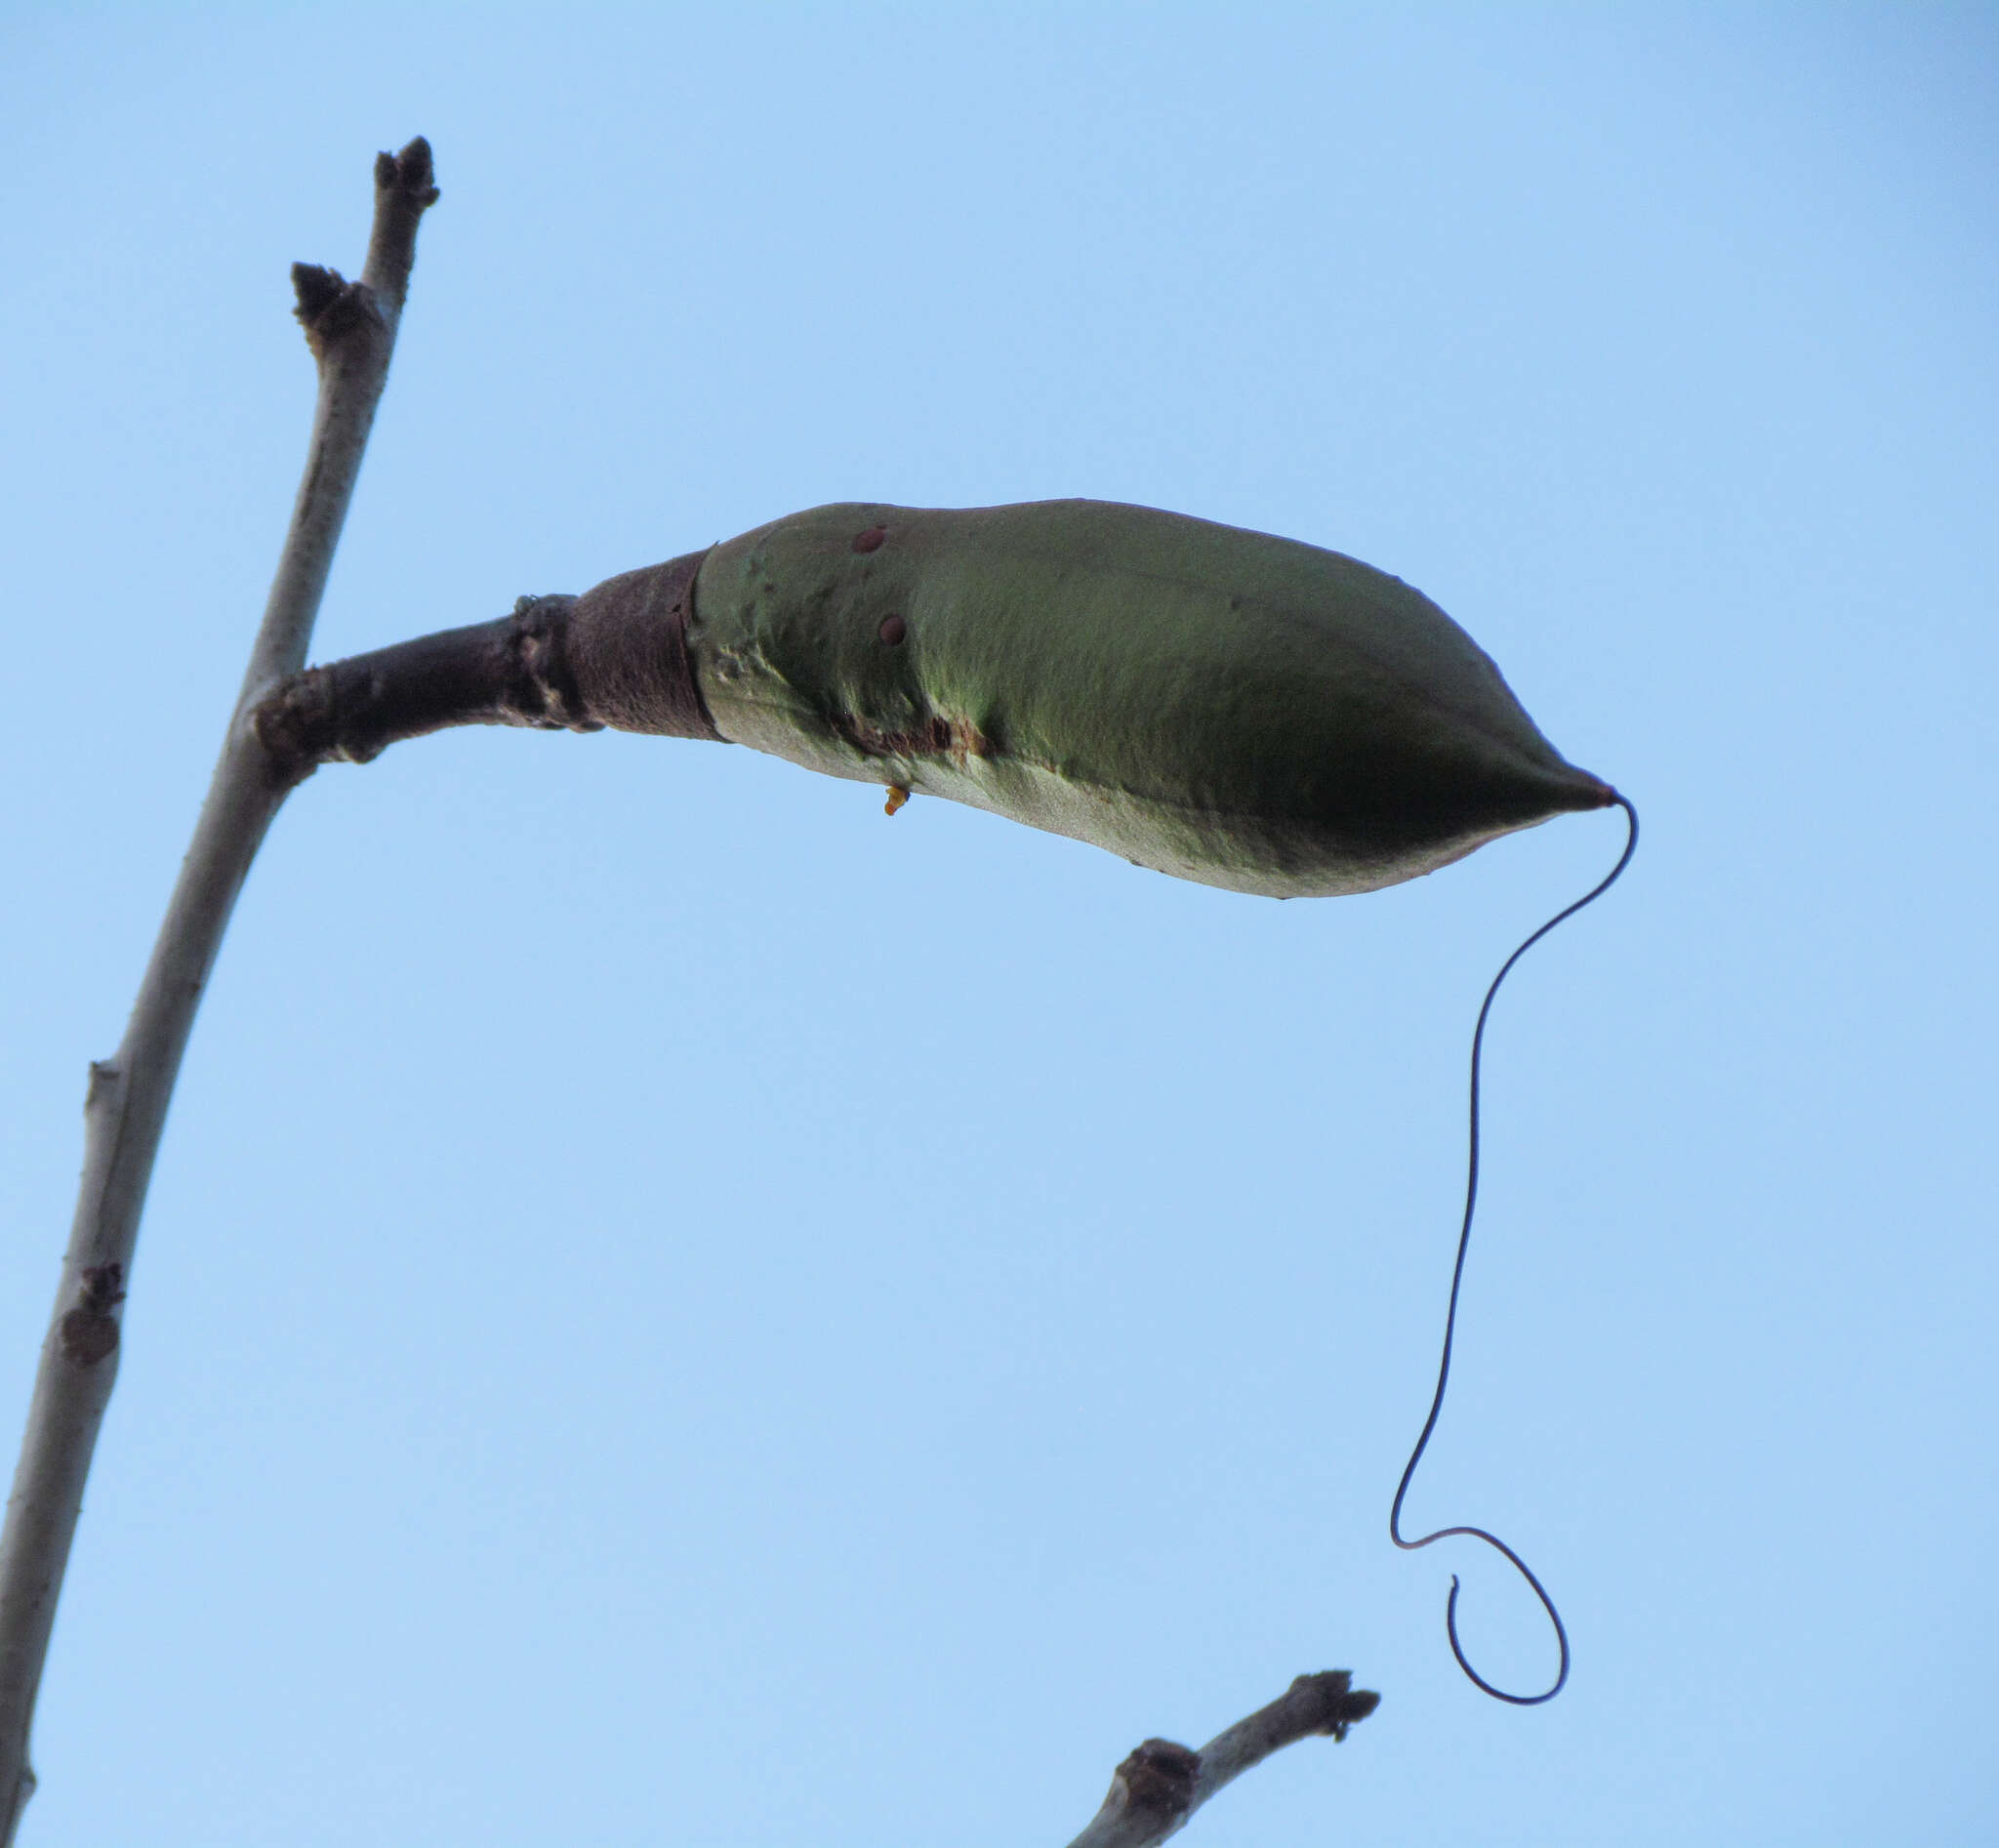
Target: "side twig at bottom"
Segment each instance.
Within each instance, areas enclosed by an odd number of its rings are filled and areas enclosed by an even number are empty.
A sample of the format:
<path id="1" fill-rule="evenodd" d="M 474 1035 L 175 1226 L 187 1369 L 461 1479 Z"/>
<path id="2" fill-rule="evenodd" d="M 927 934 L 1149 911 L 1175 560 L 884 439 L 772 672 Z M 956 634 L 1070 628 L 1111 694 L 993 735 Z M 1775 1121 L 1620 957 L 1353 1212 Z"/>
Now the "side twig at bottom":
<path id="1" fill-rule="evenodd" d="M 1375 1692 L 1351 1689 L 1351 1671 L 1333 1670 L 1299 1676 L 1282 1697 L 1222 1732 L 1199 1751 L 1158 1738 L 1144 1742 L 1118 1766 L 1104 1803 L 1087 1827 L 1069 1844 L 1069 1848 L 1147 1848 L 1178 1832 L 1196 1811 L 1221 1788 L 1279 1749 L 1307 1737 L 1325 1735 L 1341 1742 L 1352 1725 L 1373 1712 L 1380 1700 Z"/>

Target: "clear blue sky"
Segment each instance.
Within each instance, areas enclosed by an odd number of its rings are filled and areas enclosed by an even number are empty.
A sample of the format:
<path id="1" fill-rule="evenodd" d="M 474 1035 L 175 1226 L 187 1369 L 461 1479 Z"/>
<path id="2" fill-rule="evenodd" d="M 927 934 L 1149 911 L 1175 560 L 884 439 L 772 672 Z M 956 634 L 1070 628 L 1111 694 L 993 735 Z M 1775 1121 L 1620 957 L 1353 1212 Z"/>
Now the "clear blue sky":
<path id="1" fill-rule="evenodd" d="M 1059 1843 L 1082 1825 L 1124 1750 L 1150 1733 L 1198 1743 L 1308 1669 L 1348 1664 L 1385 1703 L 1344 1746 L 1300 1745 L 1204 1812 L 1190 1843 L 1969 1843 L 1999 1838 L 1989 1663 L 1999 1637 L 1992 859 L 1999 480 L 1999 14 L 1986 8 L 980 9 L 0 9 L 0 389 L 8 635 L 0 1075 L 0 1405 L 9 1458 L 70 1217 L 85 1061 L 114 1047 L 230 703 L 295 487 L 313 385 L 285 276 L 295 258 L 358 267 L 374 151 L 428 134 L 443 188 L 315 650 L 323 658 L 495 614 L 836 498 L 959 506 L 1084 493 L 1190 512 L 1349 551 L 1424 588 L 1482 641 L 1553 741 L 1638 801 L 1647 838 L 1628 881 L 1522 965 L 1489 1041 L 1489 1165 L 1454 1392 L 1408 1515 L 1497 1526 L 1558 1594 L 1577 1651 L 1568 1694 L 1523 1714 L 1470 1689 L 1441 1633 L 1450 1571 L 1481 1665 L 1531 1685 L 1553 1651 L 1527 1592 L 1477 1547 L 1393 1552 L 1384 1515 L 1430 1389 L 1462 1178 L 1463 1062 L 1476 1001 L 1501 956 L 1615 856 L 1615 817 L 1568 818 L 1389 894 L 1282 905 L 1168 882 L 1089 848 L 931 801 L 885 821 L 877 795 L 718 745 L 492 731 L 439 736 L 315 778 L 289 803 L 250 883 L 196 1032 L 142 1236 L 123 1363 L 58 1625 L 23 1843 Z"/>

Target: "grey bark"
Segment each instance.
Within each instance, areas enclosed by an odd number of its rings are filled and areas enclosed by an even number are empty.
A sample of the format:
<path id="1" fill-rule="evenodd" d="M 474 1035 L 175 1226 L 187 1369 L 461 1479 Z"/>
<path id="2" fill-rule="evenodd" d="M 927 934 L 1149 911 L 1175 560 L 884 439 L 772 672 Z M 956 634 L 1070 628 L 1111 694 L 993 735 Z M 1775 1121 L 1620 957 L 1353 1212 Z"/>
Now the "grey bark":
<path id="1" fill-rule="evenodd" d="M 376 161 L 373 226 L 362 275 L 351 283 L 327 268 L 294 267 L 299 315 L 318 368 L 319 388 L 306 463 L 281 556 L 218 763 L 121 1045 L 111 1059 L 92 1064 L 85 1109 L 85 1155 L 78 1202 L 0 1541 L 0 1848 L 11 1843 L 35 1782 L 28 1760 L 29 1732 L 58 1602 L 97 1436 L 116 1377 L 122 1304 L 146 1190 L 183 1053 L 227 921 L 257 849 L 288 788 L 247 719 L 270 686 L 301 669 L 387 375 L 408 284 L 421 214 L 436 199 L 428 144 L 420 138 Z"/>
<path id="2" fill-rule="evenodd" d="M 1343 1740 L 1351 1726 L 1374 1711 L 1380 1697 L 1371 1691 L 1352 1690 L 1350 1671 L 1336 1670 L 1299 1676 L 1282 1697 L 1224 1731 L 1198 1752 L 1164 1740 L 1147 1740 L 1120 1764 L 1101 1809 L 1068 1848 L 1148 1848 L 1178 1832 L 1198 1809 L 1224 1786 L 1283 1746 L 1314 1735 Z"/>

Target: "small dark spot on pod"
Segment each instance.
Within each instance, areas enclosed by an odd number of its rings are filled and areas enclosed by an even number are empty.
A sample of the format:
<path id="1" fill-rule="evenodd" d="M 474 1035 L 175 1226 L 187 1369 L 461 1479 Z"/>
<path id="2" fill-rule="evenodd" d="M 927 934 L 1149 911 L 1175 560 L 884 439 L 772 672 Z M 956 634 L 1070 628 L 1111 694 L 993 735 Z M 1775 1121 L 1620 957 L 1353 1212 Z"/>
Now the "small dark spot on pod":
<path id="1" fill-rule="evenodd" d="M 880 641 L 889 646 L 899 646 L 906 637 L 907 626 L 904 618 L 899 614 L 891 613 L 882 619 L 878 631 Z"/>
<path id="2" fill-rule="evenodd" d="M 884 526 L 877 525 L 857 534 L 852 541 L 852 551 L 857 554 L 869 554 L 878 549 L 884 542 L 887 536 L 887 530 Z"/>

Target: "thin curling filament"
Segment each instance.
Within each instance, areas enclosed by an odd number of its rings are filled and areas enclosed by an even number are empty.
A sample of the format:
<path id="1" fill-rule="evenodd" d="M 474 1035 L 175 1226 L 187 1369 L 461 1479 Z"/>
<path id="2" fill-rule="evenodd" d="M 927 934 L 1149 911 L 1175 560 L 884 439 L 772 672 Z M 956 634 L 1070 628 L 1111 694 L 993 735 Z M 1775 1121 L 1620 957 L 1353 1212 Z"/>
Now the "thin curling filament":
<path id="1" fill-rule="evenodd" d="M 1480 1158 L 1480 1084 L 1484 1038 L 1493 1002 L 1504 979 L 1524 955 L 1557 926 L 1604 894 L 1621 876 L 1632 859 L 1638 842 L 1639 822 L 1634 805 L 1620 794 L 1611 801 L 1625 811 L 1628 823 L 1627 842 L 1613 868 L 1596 886 L 1544 923 L 1513 951 L 1489 986 L 1477 1018 L 1470 1058 L 1469 1153 L 1465 1207 L 1452 1275 L 1437 1384 L 1428 1415 L 1407 1463 L 1391 1506 L 1389 1532 L 1395 1546 L 1413 1551 L 1449 1538 L 1462 1537 L 1480 1540 L 1500 1552 L 1520 1573 L 1543 1606 L 1554 1628 L 1561 1656 L 1555 1682 L 1541 1694 L 1511 1694 L 1491 1684 L 1471 1665 L 1462 1647 L 1455 1622 L 1460 1581 L 1453 1574 L 1447 1608 L 1447 1630 L 1452 1654 L 1464 1674 L 1488 1696 L 1519 1706 L 1536 1705 L 1552 1700 L 1565 1687 L 1571 1668 L 1571 1646 L 1560 1614 L 1541 1581 L 1515 1550 L 1489 1530 L 1471 1525 L 1448 1526 L 1416 1539 L 1404 1538 L 1400 1530 L 1401 1512 L 1410 1482 L 1439 1419 L 1448 1378 L 1456 1316 L 1477 1198 Z"/>

